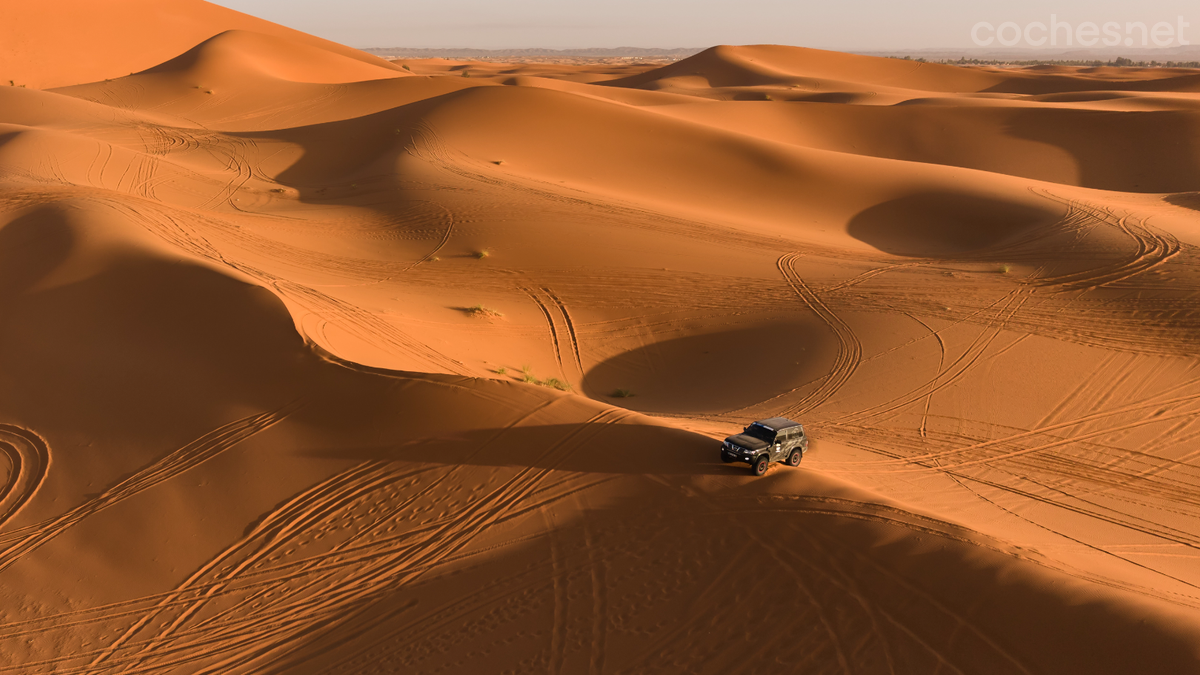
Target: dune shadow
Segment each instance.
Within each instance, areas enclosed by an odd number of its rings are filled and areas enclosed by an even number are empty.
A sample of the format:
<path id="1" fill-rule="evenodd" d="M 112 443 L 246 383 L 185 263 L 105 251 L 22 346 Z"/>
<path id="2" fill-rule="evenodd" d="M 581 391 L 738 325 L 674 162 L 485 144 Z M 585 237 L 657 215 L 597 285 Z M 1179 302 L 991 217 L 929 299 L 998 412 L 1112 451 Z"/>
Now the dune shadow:
<path id="1" fill-rule="evenodd" d="M 853 104 L 866 97 L 860 92 L 820 92 L 818 93 L 806 93 L 789 96 L 789 100 L 817 103 L 849 104 Z"/>
<path id="2" fill-rule="evenodd" d="M 153 421 L 155 426 L 180 417 L 223 417 L 222 411 L 239 404 L 261 409 L 275 406 L 297 388 L 307 370 L 320 362 L 307 350 L 283 304 L 269 292 L 201 267 L 141 256 L 124 257 L 81 282 L 13 294 L 11 289 L 35 280 L 42 270 L 60 255 L 66 243 L 61 232 L 39 246 L 45 249 L 41 265 L 16 275 L 17 286 L 6 284 L 0 316 L 0 367 L 25 409 L 52 412 L 60 424 L 109 429 L 120 417 Z M 111 405 L 96 403 L 120 401 L 121 415 L 114 414 Z M 148 423 L 128 422 L 132 429 Z M 0 252 L 7 249 L 0 235 Z"/>
<path id="3" fill-rule="evenodd" d="M 441 464 L 498 467 L 513 466 L 592 473 L 635 474 L 731 475 L 747 469 L 744 465 L 725 465 L 719 459 L 719 443 L 701 435 L 675 428 L 641 424 L 602 424 L 581 422 L 526 427 L 477 429 L 430 436 L 375 446 L 343 448 L 323 448 L 304 451 L 305 455 L 324 459 L 425 462 Z"/>
<path id="4" fill-rule="evenodd" d="M 1200 162 L 1197 158 L 1200 144 L 1196 139 L 1198 127 L 1194 111 L 1162 110 L 1127 112 L 1060 110 L 1027 110 L 1014 113 L 1006 130 L 1012 136 L 1057 147 L 1072 155 L 1078 168 L 1078 184 L 1088 188 L 1145 193 L 1173 193 L 1200 190 Z"/>
<path id="5" fill-rule="evenodd" d="M 1164 201 L 1170 204 L 1196 211 L 1200 211 L 1200 192 L 1186 192 L 1184 193 L 1174 194 L 1164 197 Z"/>
<path id="6" fill-rule="evenodd" d="M 0 228 L 0 307 L 7 300 L 27 292 L 68 258 L 75 244 L 76 237 L 62 212 L 55 208 L 42 208 L 18 217 Z"/>
<path id="7" fill-rule="evenodd" d="M 631 409 L 648 412 L 703 413 L 728 411 L 756 403 L 818 379 L 830 370 L 837 354 L 836 335 L 816 317 L 793 316 L 788 319 L 720 332 L 685 336 L 647 344 L 602 361 L 590 369 L 583 378 L 581 390 L 590 397 Z M 618 390 L 622 390 L 629 396 L 618 396 Z"/>
<path id="8" fill-rule="evenodd" d="M 884 252 L 904 257 L 946 257 L 979 252 L 1000 244 L 1030 230 L 1056 222 L 1060 216 L 1055 212 L 1005 200 L 947 191 L 930 191 L 905 196 L 867 208 L 852 218 L 848 224 L 848 232 L 851 236 Z"/>

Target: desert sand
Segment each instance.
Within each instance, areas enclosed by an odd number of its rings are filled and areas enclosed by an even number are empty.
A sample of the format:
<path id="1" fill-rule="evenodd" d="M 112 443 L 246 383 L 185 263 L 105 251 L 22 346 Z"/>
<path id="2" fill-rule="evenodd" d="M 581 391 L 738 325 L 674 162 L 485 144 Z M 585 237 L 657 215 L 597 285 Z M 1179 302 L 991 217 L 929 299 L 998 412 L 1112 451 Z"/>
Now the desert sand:
<path id="1" fill-rule="evenodd" d="M 477 673 L 1200 674 L 1200 71 L 960 68 L 778 46 L 720 46 L 671 65 L 389 61 L 195 0 L 63 1 L 6 5 L 1 39 L 0 121 L 0 673 Z M 764 478 L 719 461 L 718 442 L 752 420 L 781 414 L 805 423 L 813 445 L 799 468 L 773 466 Z"/>

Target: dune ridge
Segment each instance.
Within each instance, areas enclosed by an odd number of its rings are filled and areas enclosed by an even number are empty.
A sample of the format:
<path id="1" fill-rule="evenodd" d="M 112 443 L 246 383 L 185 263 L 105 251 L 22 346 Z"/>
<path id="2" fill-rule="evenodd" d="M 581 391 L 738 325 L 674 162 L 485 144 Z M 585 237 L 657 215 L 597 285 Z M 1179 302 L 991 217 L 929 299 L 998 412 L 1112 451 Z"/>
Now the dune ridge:
<path id="1" fill-rule="evenodd" d="M 301 45 L 318 49 L 382 68 L 394 68 L 378 57 L 201 0 L 172 0 L 168 3 L 149 0 L 109 0 L 99 3 L 82 0 L 56 0 L 52 6 L 16 3 L 6 9 L 6 19 L 0 27 L 0 83 L 44 89 L 126 76 L 161 64 L 180 55 L 212 37 L 230 30 L 243 30 L 285 39 L 302 49 Z"/>
<path id="2" fill-rule="evenodd" d="M 0 651 L 0 670 L 31 673 L 728 672 L 1200 673 L 1200 504 L 1197 207 L 1194 71 L 955 68 L 776 46 L 718 47 L 662 68 L 382 60 L 201 2 L 58 3 L 80 19 L 61 32 L 49 11 L 23 4 L 0 34 L 25 36 L 2 63 L 29 87 L 0 87 Z M 774 467 L 761 479 L 718 461 L 717 442 L 750 420 L 779 414 L 802 420 L 814 441 L 800 469 Z"/>

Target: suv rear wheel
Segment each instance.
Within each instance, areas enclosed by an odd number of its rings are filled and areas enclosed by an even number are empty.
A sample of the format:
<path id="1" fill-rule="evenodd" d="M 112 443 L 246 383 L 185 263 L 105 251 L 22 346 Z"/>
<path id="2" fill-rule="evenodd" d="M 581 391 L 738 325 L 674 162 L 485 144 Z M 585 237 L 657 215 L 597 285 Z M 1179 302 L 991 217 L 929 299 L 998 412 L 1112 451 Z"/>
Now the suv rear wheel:
<path id="1" fill-rule="evenodd" d="M 792 467 L 796 467 L 800 464 L 802 457 L 802 452 L 798 449 L 794 449 L 789 456 L 787 460 L 787 464 Z"/>
<path id="2" fill-rule="evenodd" d="M 755 476 L 761 476 L 765 474 L 769 465 L 768 457 L 764 455 L 757 458 L 752 466 L 752 471 Z"/>

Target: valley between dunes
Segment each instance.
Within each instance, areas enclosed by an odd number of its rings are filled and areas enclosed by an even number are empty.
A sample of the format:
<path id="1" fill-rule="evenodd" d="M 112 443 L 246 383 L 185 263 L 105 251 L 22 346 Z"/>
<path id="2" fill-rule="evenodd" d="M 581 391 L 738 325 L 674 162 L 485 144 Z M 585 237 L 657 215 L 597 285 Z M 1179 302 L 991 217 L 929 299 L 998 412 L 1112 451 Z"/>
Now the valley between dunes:
<path id="1" fill-rule="evenodd" d="M 1 40 L 0 148 L 0 673 L 477 673 L 1200 674 L 1200 71 L 1166 69 L 960 68 L 788 47 L 720 46 L 668 66 L 391 62 L 197 0 L 63 1 L 7 7 Z M 804 422 L 813 444 L 799 469 L 776 465 L 762 478 L 719 460 L 718 442 L 752 420 L 781 415 Z"/>

